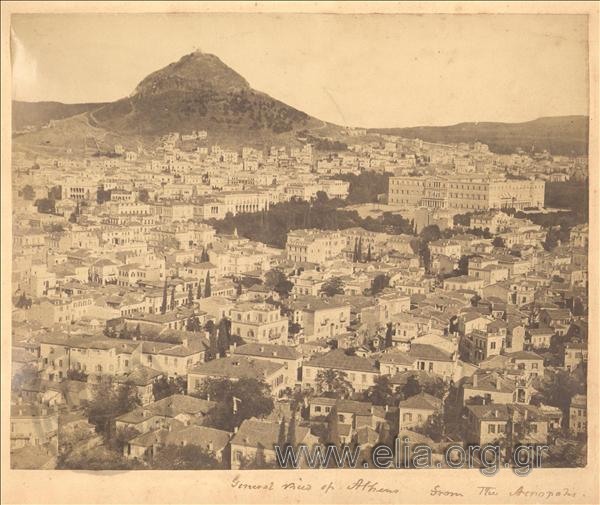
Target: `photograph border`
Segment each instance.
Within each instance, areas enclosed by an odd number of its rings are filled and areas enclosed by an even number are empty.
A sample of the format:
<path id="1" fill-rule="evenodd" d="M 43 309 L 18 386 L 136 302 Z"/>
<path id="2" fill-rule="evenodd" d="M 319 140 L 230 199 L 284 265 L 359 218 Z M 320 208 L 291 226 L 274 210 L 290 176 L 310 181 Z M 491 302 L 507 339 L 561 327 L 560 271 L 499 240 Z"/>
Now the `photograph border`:
<path id="1" fill-rule="evenodd" d="M 6 302 L 11 296 L 12 215 L 11 200 L 11 102 L 10 15 L 18 13 L 165 13 L 182 12 L 251 13 L 270 12 L 356 14 L 423 14 L 474 15 L 517 14 L 586 14 L 589 22 L 589 106 L 590 128 L 589 132 L 590 234 L 589 257 L 589 325 L 588 428 L 588 465 L 584 468 L 536 469 L 526 478 L 517 476 L 510 470 L 502 470 L 493 477 L 486 477 L 478 470 L 414 470 L 397 474 L 397 470 L 322 470 L 186 471 L 123 471 L 11 470 L 9 463 L 10 443 L 2 443 L 2 503 L 370 503 L 599 503 L 600 466 L 598 390 L 599 360 L 598 319 L 599 254 L 598 145 L 600 137 L 598 126 L 598 2 L 518 2 L 513 3 L 477 2 L 407 2 L 402 4 L 382 2 L 56 2 L 2 2 L 2 209 L 1 274 L 2 296 L 1 312 L 2 360 L 2 442 L 9 440 L 10 384 L 11 304 Z M 377 490 L 365 486 L 362 490 L 355 484 L 360 479 L 371 482 Z M 494 488 L 494 494 L 484 493 L 483 488 Z"/>

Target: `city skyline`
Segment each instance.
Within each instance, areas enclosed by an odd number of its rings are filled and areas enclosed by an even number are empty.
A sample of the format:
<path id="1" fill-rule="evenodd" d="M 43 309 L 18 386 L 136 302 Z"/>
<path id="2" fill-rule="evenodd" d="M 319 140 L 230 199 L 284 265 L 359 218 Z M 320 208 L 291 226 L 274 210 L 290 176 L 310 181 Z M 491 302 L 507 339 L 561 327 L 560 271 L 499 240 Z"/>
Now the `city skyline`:
<path id="1" fill-rule="evenodd" d="M 144 76 L 196 49 L 214 54 L 249 81 L 252 87 L 320 119 L 344 126 L 379 127 L 441 126 L 465 122 L 522 122 L 548 116 L 588 114 L 587 24 L 585 16 L 536 16 L 524 15 L 486 16 L 342 15 L 220 14 L 164 15 L 160 14 L 96 15 L 62 14 L 59 21 L 51 15 L 15 15 L 13 26 L 13 99 L 28 101 L 55 101 L 73 103 L 113 101 L 129 95 Z M 273 35 L 282 43 L 275 46 L 267 42 Z M 130 38 L 131 26 L 135 26 L 137 38 Z M 154 58 L 143 57 L 151 49 Z M 169 44 L 159 44 L 168 37 Z"/>

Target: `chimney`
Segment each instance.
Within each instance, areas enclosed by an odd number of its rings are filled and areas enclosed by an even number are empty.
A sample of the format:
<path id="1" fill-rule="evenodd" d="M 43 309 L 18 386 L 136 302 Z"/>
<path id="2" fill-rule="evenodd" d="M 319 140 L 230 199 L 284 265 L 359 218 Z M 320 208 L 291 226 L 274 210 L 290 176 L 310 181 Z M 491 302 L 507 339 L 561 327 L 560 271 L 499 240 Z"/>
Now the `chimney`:
<path id="1" fill-rule="evenodd" d="M 477 388 L 478 384 L 478 378 L 477 374 L 474 374 L 472 377 L 473 388 Z"/>
<path id="2" fill-rule="evenodd" d="M 238 428 L 236 425 L 234 428 L 234 433 L 237 433 L 238 432 Z"/>
<path id="3" fill-rule="evenodd" d="M 389 410 L 389 407 L 386 403 L 385 408 L 385 409 L 386 414 Z"/>
<path id="4" fill-rule="evenodd" d="M 496 390 L 500 390 L 501 389 L 501 385 L 500 378 L 496 378 Z"/>

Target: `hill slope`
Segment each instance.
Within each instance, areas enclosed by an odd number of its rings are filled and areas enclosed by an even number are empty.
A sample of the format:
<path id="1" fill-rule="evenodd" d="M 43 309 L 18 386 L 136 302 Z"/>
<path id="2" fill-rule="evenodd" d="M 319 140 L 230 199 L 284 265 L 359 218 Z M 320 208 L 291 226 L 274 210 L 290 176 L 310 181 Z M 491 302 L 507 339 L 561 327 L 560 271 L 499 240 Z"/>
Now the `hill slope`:
<path id="1" fill-rule="evenodd" d="M 80 104 L 65 104 L 58 102 L 32 102 L 12 101 L 12 126 L 14 131 L 19 131 L 28 126 L 36 127 L 40 127 L 46 124 L 51 120 L 59 120 L 96 109 L 104 104 L 100 103 Z"/>
<path id="2" fill-rule="evenodd" d="M 495 122 L 465 123 L 450 126 L 374 129 L 369 131 L 397 135 L 409 138 L 419 138 L 429 142 L 452 143 L 479 141 L 488 145 L 493 152 L 500 153 L 513 153 L 519 147 L 529 152 L 533 145 L 537 151 L 545 149 L 554 154 L 586 154 L 588 147 L 588 116 L 560 116 L 540 118 L 532 121 L 520 123 L 499 123 Z"/>
<path id="3" fill-rule="evenodd" d="M 87 121 L 92 128 L 109 132 L 116 137 L 124 139 L 131 138 L 152 142 L 159 136 L 175 131 L 184 133 L 199 130 L 208 130 L 210 142 L 232 145 L 243 143 L 266 145 L 279 140 L 292 140 L 300 130 L 322 127 L 322 122 L 261 92 L 252 89 L 246 80 L 219 60 L 216 56 L 199 52 L 195 52 L 184 56 L 178 61 L 150 74 L 140 82 L 130 96 L 111 103 L 56 107 L 41 115 L 47 123 L 47 118 L 58 119 L 59 114 L 65 119 L 68 113 L 85 115 Z M 17 142 L 24 143 L 50 140 L 54 145 L 59 139 L 43 139 L 49 128 L 32 134 L 19 135 Z M 84 139 L 79 139 L 80 131 L 63 131 L 65 144 L 82 145 Z M 37 104 L 18 104 L 21 109 L 35 108 Z"/>

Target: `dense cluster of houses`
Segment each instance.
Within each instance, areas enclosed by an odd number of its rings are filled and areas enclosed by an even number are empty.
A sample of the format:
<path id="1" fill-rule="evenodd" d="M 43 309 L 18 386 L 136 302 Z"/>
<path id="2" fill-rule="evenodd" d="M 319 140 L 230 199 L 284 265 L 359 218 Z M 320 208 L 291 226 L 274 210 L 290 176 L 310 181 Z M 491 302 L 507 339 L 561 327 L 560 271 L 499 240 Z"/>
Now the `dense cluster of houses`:
<path id="1" fill-rule="evenodd" d="M 177 145 L 206 138 L 205 131 L 189 135 L 164 137 L 161 160 L 139 165 L 147 153 L 116 148 L 124 156 L 74 163 L 61 160 L 16 173 L 16 188 L 29 184 L 40 199 L 57 185 L 61 193 L 51 213 L 37 212 L 31 199 L 16 195 L 14 223 L 12 373 L 15 386 L 11 411 L 11 448 L 14 466 L 48 468 L 55 466 L 65 436 L 74 431 L 87 434 L 78 443 L 90 447 L 104 444 L 85 413 L 102 383 L 134 385 L 139 405 L 114 419 L 116 430 L 134 430 L 123 446 L 123 458 L 148 462 L 168 446 L 199 445 L 228 468 L 241 468 L 250 460 L 273 461 L 282 421 L 295 423 L 295 442 L 313 444 L 323 440 L 319 430 L 334 417 L 340 442 L 368 448 L 399 434 L 438 444 L 425 429 L 436 418 L 458 408 L 461 433 L 443 427 L 442 441 L 459 435 L 465 443 L 490 443 L 525 422 L 529 441 L 548 443 L 559 429 L 573 437 L 586 432 L 586 398 L 580 393 L 567 400 L 568 409 L 535 401 L 536 395 L 556 373 L 581 373 L 587 366 L 587 226 L 572 228 L 570 240 L 549 251 L 544 250 L 545 229 L 497 210 L 476 213 L 460 234 L 428 243 L 429 258 L 426 266 L 414 235 L 398 235 L 353 228 L 341 230 L 290 230 L 284 250 L 238 236 L 218 234 L 205 220 L 268 210 L 269 205 L 294 197 L 309 200 L 319 192 L 344 199 L 349 183 L 327 177 L 343 167 L 359 172 L 362 160 L 393 159 L 413 171 L 417 156 L 397 157 L 399 146 L 392 140 L 374 150 L 367 145 L 328 160 L 316 160 L 312 148 L 258 150 L 246 147 L 240 153 L 215 146 L 183 151 Z M 195 395 L 207 380 L 219 378 L 234 381 L 247 378 L 266 383 L 276 406 L 268 416 L 244 420 L 230 432 L 207 423 L 216 401 Z M 155 399 L 157 381 L 182 385 L 180 392 Z M 395 400 L 372 400 L 385 380 Z M 482 145 L 469 148 L 477 159 L 489 161 L 488 150 Z M 465 173 L 471 166 L 455 160 Z M 428 384 L 441 384 L 437 391 L 425 388 Z M 489 239 L 473 229 L 489 230 Z"/>

